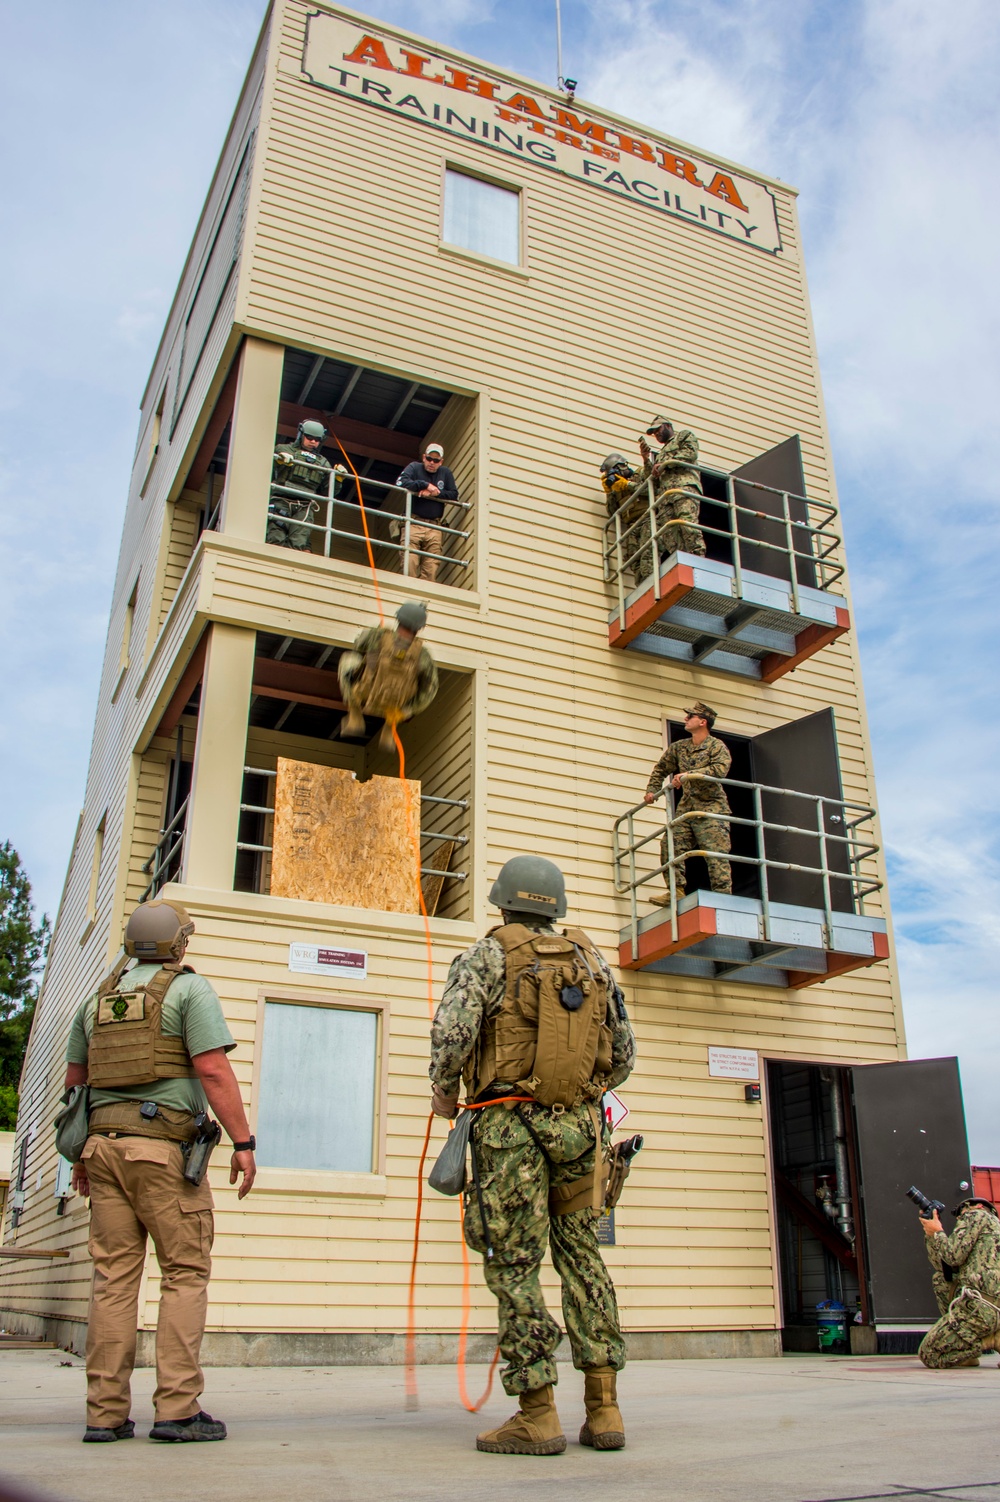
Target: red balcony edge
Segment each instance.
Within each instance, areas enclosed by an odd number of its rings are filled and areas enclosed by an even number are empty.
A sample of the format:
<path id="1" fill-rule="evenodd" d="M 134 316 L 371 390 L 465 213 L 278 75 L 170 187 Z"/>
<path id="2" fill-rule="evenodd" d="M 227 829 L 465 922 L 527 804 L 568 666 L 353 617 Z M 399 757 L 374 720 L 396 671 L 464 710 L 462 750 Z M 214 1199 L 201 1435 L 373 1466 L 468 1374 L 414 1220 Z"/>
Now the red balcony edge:
<path id="1" fill-rule="evenodd" d="M 646 630 L 667 610 L 684 598 L 694 587 L 694 571 L 689 565 L 677 564 L 662 576 L 660 583 L 661 591 L 660 598 L 656 598 L 652 586 L 626 609 L 624 627 L 617 614 L 609 624 L 609 645 L 614 648 L 624 649 L 639 635 Z"/>
<path id="2" fill-rule="evenodd" d="M 638 935 L 638 958 L 632 958 L 632 946 L 629 940 L 619 943 L 619 964 L 621 969 L 641 969 L 653 962 L 677 952 L 716 934 L 716 909 L 697 907 L 680 914 L 678 918 L 678 939 L 672 939 L 669 919 Z"/>
<path id="3" fill-rule="evenodd" d="M 860 968 L 867 968 L 888 958 L 889 950 L 887 934 L 877 932 L 873 934 L 873 956 L 826 952 L 827 970 L 822 975 L 799 971 L 788 971 L 788 989 L 801 989 Z"/>
<path id="4" fill-rule="evenodd" d="M 851 629 L 849 613 L 844 607 L 836 607 L 837 621 L 836 626 L 809 625 L 795 637 L 795 653 L 788 657 L 778 653 L 769 654 L 761 660 L 761 681 L 772 683 Z"/>

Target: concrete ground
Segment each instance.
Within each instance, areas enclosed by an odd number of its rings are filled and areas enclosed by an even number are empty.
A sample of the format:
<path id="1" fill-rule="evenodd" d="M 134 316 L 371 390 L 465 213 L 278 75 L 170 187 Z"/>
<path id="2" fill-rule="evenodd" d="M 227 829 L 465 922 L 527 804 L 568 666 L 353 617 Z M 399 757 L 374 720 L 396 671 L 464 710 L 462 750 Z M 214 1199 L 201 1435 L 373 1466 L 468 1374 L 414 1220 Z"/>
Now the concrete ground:
<path id="1" fill-rule="evenodd" d="M 226 1443 L 167 1446 L 147 1442 L 154 1373 L 140 1369 L 132 1386 L 137 1439 L 110 1445 L 81 1445 L 85 1373 L 80 1359 L 53 1351 L 0 1351 L 0 1498 L 4 1478 L 63 1502 L 281 1502 L 498 1502 L 578 1498 L 591 1491 L 612 1502 L 647 1499 L 668 1502 L 840 1502 L 844 1499 L 948 1498 L 952 1502 L 1000 1502 L 997 1414 L 1000 1410 L 1000 1371 L 992 1358 L 976 1369 L 929 1373 L 912 1357 L 787 1357 L 783 1359 L 635 1362 L 619 1381 L 629 1445 L 623 1452 L 595 1453 L 575 1443 L 582 1412 L 582 1378 L 567 1368 L 559 1389 L 560 1411 L 570 1444 L 562 1457 L 530 1458 L 481 1455 L 473 1448 L 476 1430 L 502 1422 L 515 1406 L 498 1388 L 480 1416 L 459 1406 L 454 1367 L 419 1367 L 419 1411 L 406 1412 L 400 1367 L 210 1369 L 204 1407 L 230 1426 Z M 476 1367 L 468 1384 L 478 1397 L 486 1372 Z"/>

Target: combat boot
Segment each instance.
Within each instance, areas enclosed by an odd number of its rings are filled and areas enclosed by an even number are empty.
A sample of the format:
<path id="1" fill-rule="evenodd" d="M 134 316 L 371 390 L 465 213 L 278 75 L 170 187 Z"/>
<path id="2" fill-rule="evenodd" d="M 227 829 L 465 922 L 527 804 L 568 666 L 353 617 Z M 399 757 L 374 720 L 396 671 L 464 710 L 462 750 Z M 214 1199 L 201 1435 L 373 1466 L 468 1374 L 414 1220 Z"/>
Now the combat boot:
<path id="1" fill-rule="evenodd" d="M 579 1435 L 579 1444 L 601 1450 L 611 1450 L 624 1448 L 626 1442 L 622 1417 L 617 1402 L 616 1380 L 617 1376 L 615 1369 L 606 1366 L 587 1369 L 585 1373 L 585 1405 L 587 1416 Z"/>
<path id="2" fill-rule="evenodd" d="M 349 706 L 348 713 L 341 722 L 338 733 L 341 736 L 357 736 L 363 734 L 365 730 L 365 724 L 364 717 L 359 709 L 355 706 Z"/>
<path id="3" fill-rule="evenodd" d="M 671 900 L 669 892 L 659 895 L 655 895 L 650 898 L 651 903 L 658 906 L 665 907 L 669 907 Z M 676 901 L 678 906 L 686 894 L 683 890 L 678 889 L 676 892 Z"/>
<path id="4" fill-rule="evenodd" d="M 393 728 L 388 721 L 386 721 L 379 736 L 379 747 L 383 752 L 391 754 L 395 748 L 395 741 L 393 732 Z"/>
<path id="5" fill-rule="evenodd" d="M 478 1451 L 500 1454 L 552 1455 L 563 1453 L 567 1444 L 556 1410 L 552 1385 L 547 1385 L 532 1392 L 519 1395 L 520 1410 L 499 1428 L 481 1433 L 477 1438 L 476 1445 Z"/>

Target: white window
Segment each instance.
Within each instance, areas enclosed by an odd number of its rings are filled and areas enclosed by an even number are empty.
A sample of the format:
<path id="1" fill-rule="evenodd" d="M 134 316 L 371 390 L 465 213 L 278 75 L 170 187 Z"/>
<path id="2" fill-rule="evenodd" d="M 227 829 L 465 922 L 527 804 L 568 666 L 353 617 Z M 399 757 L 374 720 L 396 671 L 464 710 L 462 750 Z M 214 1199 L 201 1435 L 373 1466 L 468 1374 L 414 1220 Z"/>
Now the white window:
<path id="1" fill-rule="evenodd" d="M 443 239 L 446 243 L 515 265 L 521 263 L 520 193 L 492 184 L 458 171 L 447 169 L 445 174 Z"/>
<path id="2" fill-rule="evenodd" d="M 256 1159 L 262 1167 L 371 1173 L 373 1169 L 378 1040 L 378 1013 L 341 1007 L 266 1001 L 264 1008 L 256 1130 L 259 1146 Z"/>

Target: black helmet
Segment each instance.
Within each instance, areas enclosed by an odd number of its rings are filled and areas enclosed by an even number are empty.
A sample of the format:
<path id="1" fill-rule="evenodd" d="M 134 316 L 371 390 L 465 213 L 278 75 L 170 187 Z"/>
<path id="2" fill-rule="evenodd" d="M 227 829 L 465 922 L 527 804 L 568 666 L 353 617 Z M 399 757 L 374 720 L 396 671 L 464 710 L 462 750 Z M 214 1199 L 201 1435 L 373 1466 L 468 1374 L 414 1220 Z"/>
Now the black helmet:
<path id="1" fill-rule="evenodd" d="M 600 468 L 601 472 L 607 472 L 620 467 L 627 469 L 631 468 L 626 457 L 618 453 L 609 453 L 601 463 Z"/>
<path id="2" fill-rule="evenodd" d="M 508 860 L 499 873 L 489 893 L 489 901 L 505 911 L 529 913 L 550 917 L 560 918 L 565 915 L 567 907 L 564 876 L 553 862 L 541 857 L 522 855 Z"/>
<path id="3" fill-rule="evenodd" d="M 400 605 L 396 612 L 396 619 L 399 626 L 416 634 L 425 627 L 427 619 L 427 607 L 425 603 L 420 601 L 407 601 Z"/>

